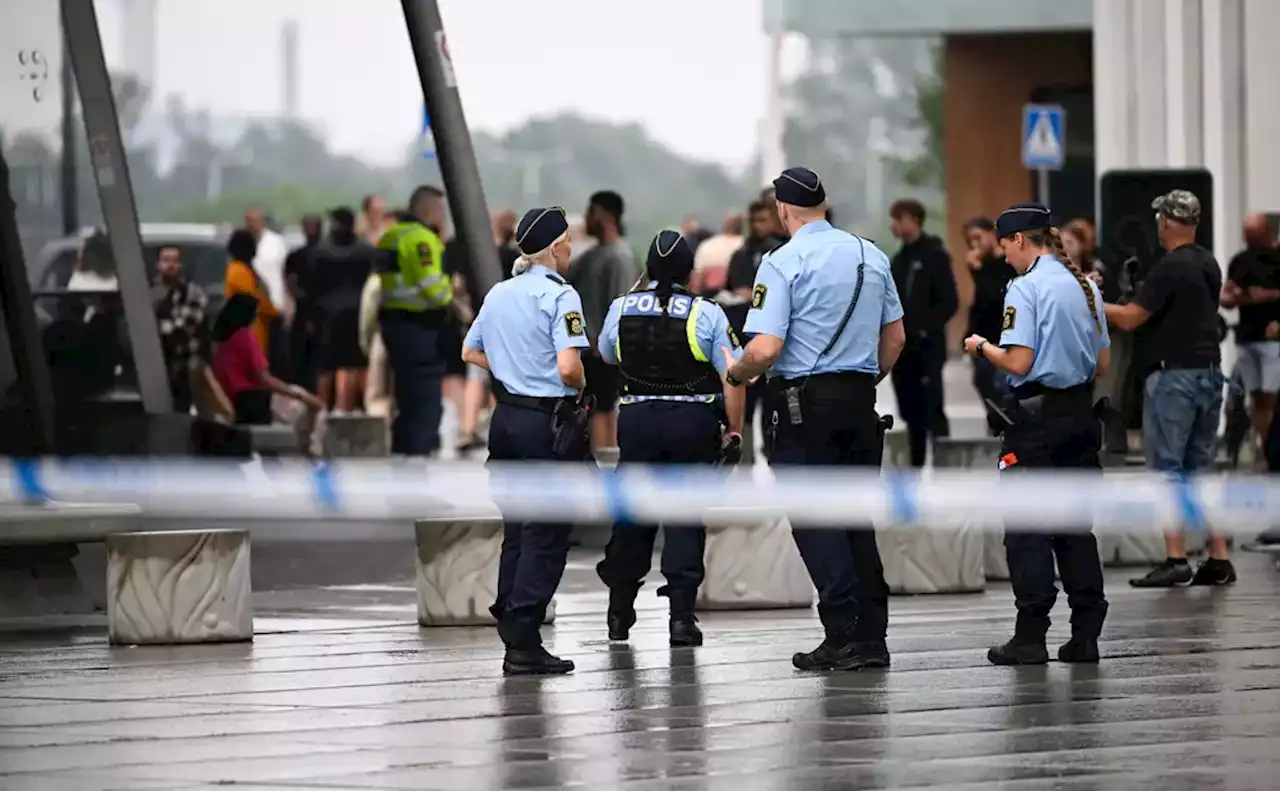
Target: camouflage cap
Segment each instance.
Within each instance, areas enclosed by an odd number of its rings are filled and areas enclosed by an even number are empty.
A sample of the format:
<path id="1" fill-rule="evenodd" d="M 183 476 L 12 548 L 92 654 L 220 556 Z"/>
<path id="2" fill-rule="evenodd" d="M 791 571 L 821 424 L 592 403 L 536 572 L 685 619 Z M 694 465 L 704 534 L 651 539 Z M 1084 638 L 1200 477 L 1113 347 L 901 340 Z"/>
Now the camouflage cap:
<path id="1" fill-rule="evenodd" d="M 1155 199 L 1152 203 L 1152 208 L 1160 215 L 1170 220 L 1187 225 L 1195 225 L 1199 223 L 1201 216 L 1201 205 L 1199 200 L 1192 192 L 1185 190 L 1173 190 L 1168 193 Z"/>

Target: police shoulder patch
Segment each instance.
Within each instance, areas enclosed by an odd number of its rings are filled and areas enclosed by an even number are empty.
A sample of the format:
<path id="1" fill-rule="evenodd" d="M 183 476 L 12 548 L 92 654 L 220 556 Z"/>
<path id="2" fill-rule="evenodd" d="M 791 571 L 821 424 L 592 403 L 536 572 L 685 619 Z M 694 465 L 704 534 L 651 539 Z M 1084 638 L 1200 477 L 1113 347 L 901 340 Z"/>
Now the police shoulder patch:
<path id="1" fill-rule="evenodd" d="M 730 341 L 732 348 L 736 350 L 742 348 L 742 345 L 738 335 L 732 327 L 727 327 L 727 335 Z"/>
<path id="2" fill-rule="evenodd" d="M 1016 308 L 1012 306 L 1006 307 L 1003 315 L 1002 332 L 1013 330 L 1015 326 L 1016 318 Z"/>
<path id="3" fill-rule="evenodd" d="M 756 284 L 753 290 L 750 305 L 752 309 L 759 309 L 764 306 L 768 289 L 767 285 L 761 284 Z"/>
<path id="4" fill-rule="evenodd" d="M 567 334 L 572 337 L 581 336 L 585 334 L 584 320 L 580 312 L 572 311 L 566 314 L 564 318 Z"/>

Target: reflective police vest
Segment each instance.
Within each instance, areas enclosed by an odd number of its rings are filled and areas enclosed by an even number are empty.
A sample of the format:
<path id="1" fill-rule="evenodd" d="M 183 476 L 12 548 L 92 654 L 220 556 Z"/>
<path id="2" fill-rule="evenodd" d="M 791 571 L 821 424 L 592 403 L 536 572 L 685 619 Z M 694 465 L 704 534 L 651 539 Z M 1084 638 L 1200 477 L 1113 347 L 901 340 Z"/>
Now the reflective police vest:
<path id="1" fill-rule="evenodd" d="M 382 293 L 382 308 L 413 312 L 444 310 L 451 302 L 453 297 L 451 278 L 443 271 L 444 244 L 437 235 L 420 222 L 411 221 L 396 224 L 383 234 L 377 243 L 378 254 L 377 267 Z"/>
<path id="2" fill-rule="evenodd" d="M 623 395 L 628 396 L 714 396 L 722 393 L 722 384 L 718 372 L 699 346 L 696 332 L 697 320 L 704 301 L 677 288 L 669 299 L 665 312 L 654 290 L 632 292 L 624 295 L 615 350 L 623 379 Z"/>

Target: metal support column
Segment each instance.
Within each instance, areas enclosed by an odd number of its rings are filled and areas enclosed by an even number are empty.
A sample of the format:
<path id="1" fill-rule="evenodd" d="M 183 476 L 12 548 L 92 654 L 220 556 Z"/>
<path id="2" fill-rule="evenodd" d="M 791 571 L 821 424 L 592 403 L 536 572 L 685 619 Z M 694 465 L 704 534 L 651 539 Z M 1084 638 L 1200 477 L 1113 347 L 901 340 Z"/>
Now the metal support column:
<path id="1" fill-rule="evenodd" d="M 12 425 L 0 424 L 0 446 L 6 454 L 33 456 L 52 454 L 55 450 L 55 406 L 47 363 L 34 311 L 20 236 L 16 220 L 16 207 L 10 193 L 10 175 L 8 167 L 0 150 L 0 313 L 15 369 L 14 395 L 21 403 L 21 407 L 7 412 L 6 418 L 16 420 Z M 0 392 L 0 401 L 7 395 Z"/>
<path id="2" fill-rule="evenodd" d="M 60 175 L 63 228 L 63 233 L 68 236 L 74 235 L 79 227 L 76 136 L 75 131 L 75 103 L 76 89 L 71 59 L 64 36 L 60 71 L 61 107 L 61 135 L 62 145 Z"/>
<path id="3" fill-rule="evenodd" d="M 139 387 L 145 411 L 150 414 L 172 413 L 172 400 L 150 290 L 127 161 L 93 2 L 89 0 L 61 0 L 61 14 L 66 45 L 70 53 L 89 140 L 90 157 L 117 271 L 118 280 Z"/>
<path id="4" fill-rule="evenodd" d="M 472 276 L 470 286 L 474 298 L 478 298 L 503 279 L 503 275 L 471 141 L 456 84 L 456 78 L 450 61 L 441 17 L 436 0 L 402 0 L 406 23 L 435 140 L 446 193 L 459 238 L 470 259 Z"/>

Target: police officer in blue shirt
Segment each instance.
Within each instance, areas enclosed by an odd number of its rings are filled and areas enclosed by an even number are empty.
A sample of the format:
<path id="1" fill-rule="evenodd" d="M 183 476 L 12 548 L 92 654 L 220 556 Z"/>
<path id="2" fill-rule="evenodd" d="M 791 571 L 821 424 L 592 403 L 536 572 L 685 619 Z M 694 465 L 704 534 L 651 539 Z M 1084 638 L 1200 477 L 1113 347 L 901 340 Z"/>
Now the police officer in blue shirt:
<path id="1" fill-rule="evenodd" d="M 975 334 L 965 340 L 967 353 L 985 358 L 1010 376 L 1014 399 L 1004 433 L 1000 469 L 1006 472 L 1040 468 L 1100 469 L 1101 426 L 1093 405 L 1093 382 L 1109 367 L 1109 338 L 1100 291 L 1065 255 L 1048 209 L 1036 203 L 1011 206 L 997 220 L 996 233 L 1007 260 L 1017 274 L 1007 289 L 999 346 Z M 1050 611 L 1056 599 L 1054 556 L 1071 609 L 1072 638 L 1057 652 L 1060 662 L 1098 662 L 1098 639 L 1108 607 L 1104 594 L 1102 569 L 1095 537 L 1089 531 L 1065 534 L 1021 533 L 1006 526 L 1005 544 L 1017 611 L 1015 634 L 1008 643 L 991 649 L 987 655 L 992 664 L 1045 664 L 1048 660 L 1046 640 Z"/>
<path id="2" fill-rule="evenodd" d="M 721 306 L 688 293 L 687 286 L 694 267 L 694 253 L 677 231 L 663 230 L 653 240 L 645 263 L 649 285 L 614 299 L 606 315 L 597 346 L 604 361 L 620 367 L 623 382 L 618 431 L 619 463 L 713 464 L 740 447 L 746 388 L 723 382 L 728 363 L 719 348 L 726 346 L 736 355 L 741 346 Z M 693 613 L 697 590 L 704 576 L 705 531 L 695 522 L 686 526 L 665 525 L 661 569 L 668 583 L 657 591 L 670 601 L 670 644 L 675 647 L 701 645 L 704 640 Z M 610 640 L 626 640 L 636 619 L 634 600 L 650 567 L 658 527 L 618 525 L 596 570 L 611 592 L 606 623 Z"/>
<path id="3" fill-rule="evenodd" d="M 491 420 L 489 443 L 491 461 L 553 460 L 553 414 L 586 386 L 579 350 L 588 346 L 579 294 L 561 277 L 569 265 L 571 249 L 564 209 L 554 207 L 529 210 L 517 227 L 516 242 L 521 254 L 513 269 L 517 276 L 493 286 L 464 340 L 463 359 L 492 372 L 497 405 Z M 503 672 L 509 675 L 569 673 L 574 663 L 553 656 L 542 646 L 539 628 L 565 568 L 571 525 L 506 520 L 502 545 L 496 601 L 491 610 L 499 621 L 499 633 L 506 646 Z"/>
<path id="4" fill-rule="evenodd" d="M 883 451 L 883 432 L 875 408 L 876 384 L 888 374 L 905 344 L 902 308 L 886 255 L 869 241 L 832 227 L 825 217 L 827 206 L 825 189 L 817 174 L 807 168 L 790 168 L 773 182 L 781 220 L 792 239 L 763 259 L 756 277 L 744 333 L 753 336 L 725 378 L 731 384 L 744 383 L 767 369 L 769 374 L 765 409 L 767 442 L 772 434 L 772 465 L 833 465 L 879 467 Z M 852 522 L 846 530 L 816 529 L 793 525 L 793 536 L 819 595 L 819 614 L 827 635 L 815 651 L 794 655 L 793 664 L 801 670 L 850 670 L 889 666 L 886 642 L 888 592 L 872 526 Z"/>

